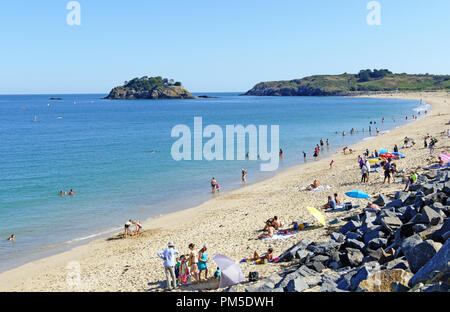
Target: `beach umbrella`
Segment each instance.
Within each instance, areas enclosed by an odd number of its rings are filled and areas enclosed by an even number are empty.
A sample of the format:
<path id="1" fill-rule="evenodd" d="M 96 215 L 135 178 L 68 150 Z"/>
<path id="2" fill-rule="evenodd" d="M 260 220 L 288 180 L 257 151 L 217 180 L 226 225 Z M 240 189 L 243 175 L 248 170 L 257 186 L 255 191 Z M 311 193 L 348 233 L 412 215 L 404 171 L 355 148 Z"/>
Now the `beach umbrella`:
<path id="1" fill-rule="evenodd" d="M 389 153 L 388 149 L 384 148 L 381 148 L 379 154 Z"/>
<path id="2" fill-rule="evenodd" d="M 443 161 L 447 162 L 450 162 L 450 155 L 448 154 L 438 154 L 438 158 L 439 156 Z"/>
<path id="3" fill-rule="evenodd" d="M 352 198 L 365 198 L 367 199 L 371 197 L 370 195 L 360 190 L 351 190 L 353 191 L 346 192 L 345 195 Z"/>
<path id="4" fill-rule="evenodd" d="M 306 207 L 307 209 L 311 214 L 314 217 L 324 226 L 326 226 L 326 224 L 325 219 L 323 215 L 320 211 L 313 207 Z"/>
<path id="5" fill-rule="evenodd" d="M 220 269 L 221 272 L 220 283 L 219 287 L 222 288 L 230 286 L 235 285 L 241 282 L 245 279 L 244 274 L 241 269 L 239 265 L 233 260 L 223 255 L 218 254 L 213 257 L 215 262 Z"/>

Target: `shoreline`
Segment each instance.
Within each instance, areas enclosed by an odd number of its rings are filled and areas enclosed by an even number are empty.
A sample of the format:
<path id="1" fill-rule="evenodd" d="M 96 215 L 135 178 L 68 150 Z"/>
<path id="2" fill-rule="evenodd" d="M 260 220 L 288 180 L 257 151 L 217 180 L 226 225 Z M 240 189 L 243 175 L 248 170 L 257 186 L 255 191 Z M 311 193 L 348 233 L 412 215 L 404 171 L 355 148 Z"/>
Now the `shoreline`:
<path id="1" fill-rule="evenodd" d="M 238 216 L 238 228 L 244 228 L 228 235 L 231 241 L 218 237 L 213 238 L 212 248 L 212 256 L 219 247 L 220 242 L 229 244 L 239 239 L 241 243 L 246 241 L 246 237 L 252 232 L 255 237 L 254 228 L 247 230 L 249 224 L 244 222 L 242 218 L 247 216 L 250 212 L 242 214 L 247 211 L 249 201 L 253 202 L 254 206 L 264 206 L 261 208 L 270 208 L 270 212 L 260 208 L 254 216 L 259 218 L 256 224 L 256 228 L 260 228 L 266 218 L 275 214 L 281 215 L 284 222 L 288 223 L 290 219 L 286 217 L 286 209 L 279 208 L 273 209 L 270 202 L 284 202 L 279 198 L 273 201 L 271 197 L 280 197 L 285 193 L 289 193 L 287 200 L 297 198 L 292 192 L 292 181 L 299 180 L 292 176 L 308 171 L 306 175 L 309 182 L 309 176 L 320 173 L 328 164 L 328 160 L 333 157 L 342 158 L 347 158 L 340 152 L 338 147 L 338 151 L 328 153 L 326 157 L 304 164 L 299 164 L 285 168 L 273 176 L 240 188 L 233 189 L 213 199 L 208 200 L 197 206 L 172 212 L 164 215 L 146 219 L 143 223 L 145 231 L 142 235 L 136 238 L 119 240 L 116 243 L 117 234 L 103 238 L 97 238 L 80 246 L 74 247 L 70 250 L 37 260 L 28 263 L 13 269 L 0 273 L 0 290 L 4 291 L 33 289 L 32 284 L 38 285 L 35 290 L 74 290 L 115 291 L 122 282 L 114 283 L 109 288 L 99 289 L 93 286 L 98 285 L 108 285 L 108 274 L 102 273 L 103 278 L 92 279 L 92 265 L 96 266 L 92 259 L 101 261 L 109 253 L 104 249 L 113 249 L 120 250 L 124 248 L 132 254 L 141 253 L 141 257 L 147 257 L 140 249 L 157 241 L 156 250 L 163 249 L 169 238 L 174 241 L 181 253 L 186 250 L 184 243 L 180 245 L 170 232 L 177 231 L 193 234 L 189 239 L 194 240 L 197 246 L 202 246 L 204 238 L 199 239 L 194 237 L 208 237 L 208 231 L 192 228 L 192 220 L 198 220 L 198 224 L 208 224 L 211 218 L 221 221 L 219 232 L 233 230 L 235 223 L 228 219 L 229 215 Z M 361 145 L 377 144 L 375 141 L 382 141 L 387 136 L 394 136 L 399 132 L 411 130 L 420 123 L 425 123 L 434 116 L 441 116 L 443 103 L 435 102 L 435 98 L 448 99 L 448 93 L 406 93 L 375 95 L 367 96 L 371 98 L 376 97 L 414 99 L 424 98 L 426 103 L 432 106 L 431 112 L 423 118 L 392 129 L 387 133 L 377 136 L 367 137 L 350 146 L 355 151 L 352 158 L 356 158 Z M 65 265 L 70 261 L 79 261 L 83 272 L 87 267 L 91 279 L 84 280 L 83 285 L 73 288 L 61 287 L 65 282 Z M 160 281 L 164 280 L 160 261 L 152 250 L 149 254 L 153 259 L 138 259 L 132 265 L 148 265 L 157 271 L 154 276 L 158 276 Z M 138 286 L 130 289 L 141 291 L 145 290 L 148 281 L 155 282 L 153 276 L 146 276 L 147 271 L 140 271 L 140 275 L 146 283 L 139 284 L 139 277 L 136 282 Z M 266 245 L 265 241 L 256 241 L 247 253 L 243 254 L 242 249 L 236 248 L 242 256 L 250 256 L 254 249 L 261 249 Z M 274 245 L 281 246 L 285 244 L 290 244 L 294 241 L 290 239 L 282 242 L 270 241 Z M 108 262 L 110 270 L 104 269 L 108 272 L 117 272 L 116 263 Z M 308 200 L 310 204 L 318 207 L 316 196 L 309 196 Z M 320 202 L 325 201 L 327 191 L 319 192 Z M 47 275 L 47 281 L 55 281 L 53 285 L 44 286 L 43 280 Z M 314 221 L 307 214 L 303 214 L 303 219 L 298 221 Z M 122 262 L 127 260 L 117 255 L 117 259 Z M 318 230 L 314 238 L 321 239 Z M 284 203 L 289 206 L 293 202 L 285 201 Z M 421 140 L 417 140 L 417 145 L 421 147 Z M 96 256 L 97 252 L 103 253 L 101 257 Z M 278 191 L 282 194 L 274 194 L 274 189 Z M 109 244 L 115 244 L 114 248 L 110 248 Z M 277 253 L 282 249 L 275 248 Z M 391 148 L 392 142 L 387 147 Z M 318 178 L 322 182 L 322 176 Z M 330 185 L 330 181 L 324 180 Z M 131 244 L 125 245 L 126 241 Z M 277 264 L 272 267 L 278 268 Z M 330 192 L 335 192 L 332 188 Z M 238 262 L 240 259 L 234 258 Z M 262 266 L 266 268 L 271 266 Z"/>

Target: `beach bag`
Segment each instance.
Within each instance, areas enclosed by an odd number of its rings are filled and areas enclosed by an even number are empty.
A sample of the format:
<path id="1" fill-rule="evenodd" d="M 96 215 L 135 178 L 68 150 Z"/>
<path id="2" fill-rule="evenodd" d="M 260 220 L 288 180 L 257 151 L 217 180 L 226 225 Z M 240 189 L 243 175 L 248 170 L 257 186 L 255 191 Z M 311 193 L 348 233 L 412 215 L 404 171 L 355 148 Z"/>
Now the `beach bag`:
<path id="1" fill-rule="evenodd" d="M 249 282 L 254 282 L 258 280 L 259 278 L 259 273 L 257 272 L 249 272 Z"/>

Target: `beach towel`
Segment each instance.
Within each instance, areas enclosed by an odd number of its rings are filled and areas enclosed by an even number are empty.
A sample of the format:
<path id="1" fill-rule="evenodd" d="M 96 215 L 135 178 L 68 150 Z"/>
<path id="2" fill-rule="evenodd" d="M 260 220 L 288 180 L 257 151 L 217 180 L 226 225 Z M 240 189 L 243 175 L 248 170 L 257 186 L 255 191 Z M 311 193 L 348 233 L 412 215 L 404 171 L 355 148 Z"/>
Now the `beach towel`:
<path id="1" fill-rule="evenodd" d="M 253 265 L 260 264 L 264 264 L 276 262 L 279 258 L 280 257 L 276 257 L 271 260 L 267 261 L 269 262 L 257 261 L 250 258 L 245 258 L 240 261 L 240 263 L 248 263 Z"/>
<path id="2" fill-rule="evenodd" d="M 301 231 L 295 231 L 278 231 L 271 237 L 267 237 L 259 238 L 262 240 L 273 240 L 288 239 L 294 236 Z M 287 232 L 289 233 L 286 233 Z"/>
<path id="3" fill-rule="evenodd" d="M 314 189 L 309 185 L 310 186 L 300 188 L 297 190 L 301 190 L 316 191 L 320 191 L 330 189 L 333 187 L 326 185 L 322 185 L 315 189 Z"/>

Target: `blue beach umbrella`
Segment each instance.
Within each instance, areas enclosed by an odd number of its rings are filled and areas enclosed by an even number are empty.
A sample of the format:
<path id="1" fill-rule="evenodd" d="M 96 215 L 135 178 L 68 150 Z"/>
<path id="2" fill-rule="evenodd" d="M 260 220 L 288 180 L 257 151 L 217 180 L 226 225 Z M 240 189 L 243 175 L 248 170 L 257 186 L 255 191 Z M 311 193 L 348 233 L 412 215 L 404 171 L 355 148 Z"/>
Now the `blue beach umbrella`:
<path id="1" fill-rule="evenodd" d="M 352 198 L 366 198 L 366 199 L 371 197 L 370 195 L 360 190 L 351 190 L 353 191 L 346 192 L 345 195 Z"/>

